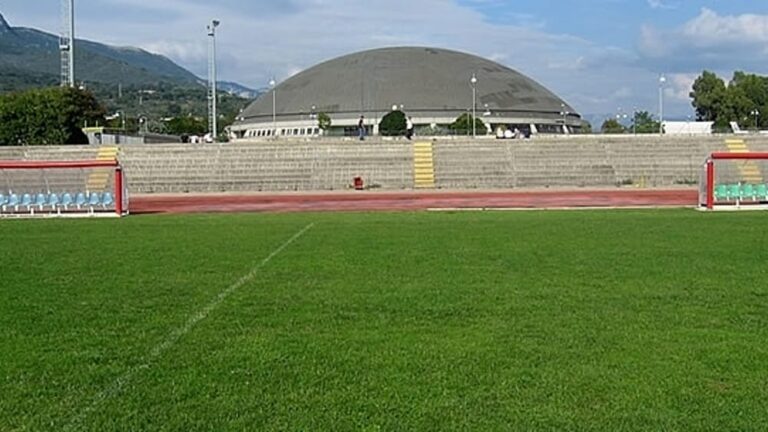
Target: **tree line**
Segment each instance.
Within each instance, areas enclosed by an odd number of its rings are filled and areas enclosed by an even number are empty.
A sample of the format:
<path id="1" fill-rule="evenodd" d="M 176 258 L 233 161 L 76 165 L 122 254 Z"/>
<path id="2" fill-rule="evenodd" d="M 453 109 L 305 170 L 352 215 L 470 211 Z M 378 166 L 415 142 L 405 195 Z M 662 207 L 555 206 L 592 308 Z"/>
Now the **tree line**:
<path id="1" fill-rule="evenodd" d="M 626 126 L 619 121 L 619 119 L 608 119 L 601 125 L 601 132 L 607 134 L 622 134 L 627 133 L 646 134 L 659 133 L 660 129 L 660 122 L 654 118 L 654 116 L 647 111 L 638 111 L 633 114 L 630 124 Z"/>
<path id="2" fill-rule="evenodd" d="M 49 87 L 0 94 L 0 146 L 79 144 L 88 144 L 88 139 L 82 129 L 87 126 L 103 126 L 109 128 L 122 130 L 126 133 L 136 133 L 142 130 L 155 133 L 164 133 L 172 135 L 204 135 L 208 130 L 208 119 L 195 112 L 168 112 L 165 118 L 154 112 L 155 116 L 146 115 L 138 109 L 132 109 L 137 114 L 130 114 L 127 110 L 115 106 L 115 101 L 108 99 L 106 104 L 89 89 L 62 87 Z M 223 103 L 219 125 L 221 130 L 233 123 L 238 112 L 245 103 L 245 99 L 224 95 L 221 99 Z M 160 105 L 154 106 L 152 98 L 167 100 L 166 91 L 147 95 L 143 108 L 149 113 L 161 109 Z M 173 111 L 175 105 L 171 103 L 169 111 Z M 179 91 L 177 88 L 168 91 Z"/>

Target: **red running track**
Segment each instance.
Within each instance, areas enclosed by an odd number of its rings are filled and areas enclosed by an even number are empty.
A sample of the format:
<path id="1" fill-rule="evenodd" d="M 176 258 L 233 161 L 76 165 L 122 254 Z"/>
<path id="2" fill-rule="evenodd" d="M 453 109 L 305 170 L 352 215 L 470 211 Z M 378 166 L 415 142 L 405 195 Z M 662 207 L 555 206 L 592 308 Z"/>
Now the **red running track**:
<path id="1" fill-rule="evenodd" d="M 185 195 L 140 195 L 131 198 L 130 208 L 131 214 L 164 213 L 239 212 L 307 212 L 330 211 L 407 211 L 437 209 L 528 209 L 673 207 L 696 206 L 698 199 L 696 189 L 648 190 L 635 190 L 617 189 L 613 190 L 561 190 L 472 192 L 462 191 L 423 192 L 417 191 L 391 192 L 293 193 L 271 194 L 253 194 L 235 195 L 229 194 Z"/>

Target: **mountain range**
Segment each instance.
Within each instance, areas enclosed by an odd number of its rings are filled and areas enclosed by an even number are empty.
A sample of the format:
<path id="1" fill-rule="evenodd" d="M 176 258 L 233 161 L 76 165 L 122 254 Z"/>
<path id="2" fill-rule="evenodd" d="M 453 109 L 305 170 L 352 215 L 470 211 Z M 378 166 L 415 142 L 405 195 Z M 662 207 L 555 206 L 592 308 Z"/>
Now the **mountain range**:
<path id="1" fill-rule="evenodd" d="M 96 42 L 77 39 L 75 46 L 75 75 L 78 82 L 131 86 L 154 86 L 164 84 L 194 87 L 205 86 L 205 81 L 166 57 L 137 48 L 111 46 Z M 11 27 L 0 13 L 0 92 L 44 85 L 55 85 L 60 82 L 60 62 L 59 37 L 39 30 L 22 27 Z M 252 98 L 258 95 L 257 91 L 236 83 L 220 82 L 221 90 L 246 98 Z"/>

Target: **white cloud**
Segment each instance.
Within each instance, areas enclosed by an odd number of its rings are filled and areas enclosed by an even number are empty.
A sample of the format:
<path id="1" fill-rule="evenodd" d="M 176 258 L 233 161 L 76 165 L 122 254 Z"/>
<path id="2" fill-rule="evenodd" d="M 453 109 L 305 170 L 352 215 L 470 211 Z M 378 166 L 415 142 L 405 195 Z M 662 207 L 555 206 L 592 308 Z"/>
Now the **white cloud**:
<path id="1" fill-rule="evenodd" d="M 653 9 L 667 9 L 665 10 L 676 9 L 678 6 L 678 4 L 665 1 L 661 0 L 647 0 L 648 5 Z"/>
<path id="2" fill-rule="evenodd" d="M 736 16 L 721 16 L 709 9 L 703 8 L 698 16 L 684 25 L 680 33 L 691 43 L 701 47 L 737 44 L 763 44 L 768 42 L 768 15 L 747 14 Z"/>
<path id="3" fill-rule="evenodd" d="M 650 26 L 643 26 L 641 30 L 640 50 L 645 55 L 651 58 L 676 57 L 683 56 L 688 59 L 697 60 L 716 57 L 723 61 L 735 58 L 741 61 L 750 57 L 743 55 L 747 52 L 768 58 L 765 45 L 768 41 L 768 15 L 747 14 L 735 16 L 721 16 L 711 9 L 703 8 L 697 16 L 676 29 L 663 30 Z"/>
<path id="4" fill-rule="evenodd" d="M 666 96 L 682 102 L 690 102 L 690 93 L 693 89 L 693 85 L 699 74 L 691 73 L 674 73 L 667 76 L 667 86 L 664 90 Z"/>

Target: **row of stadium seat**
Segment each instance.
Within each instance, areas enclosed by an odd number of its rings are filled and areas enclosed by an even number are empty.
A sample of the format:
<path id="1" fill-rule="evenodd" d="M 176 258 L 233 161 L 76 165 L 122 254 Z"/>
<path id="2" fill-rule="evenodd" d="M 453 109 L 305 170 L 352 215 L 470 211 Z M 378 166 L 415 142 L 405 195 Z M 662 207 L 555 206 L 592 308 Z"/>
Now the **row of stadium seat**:
<path id="1" fill-rule="evenodd" d="M 75 194 L 65 193 L 61 194 L 53 193 L 39 193 L 35 195 L 27 193 L 21 195 L 13 193 L 7 195 L 0 193 L 0 212 L 6 213 L 11 212 L 27 211 L 62 210 L 79 210 L 86 209 L 92 211 L 98 208 L 105 210 L 115 205 L 114 196 L 109 192 L 102 193 L 94 192 L 80 192 Z"/>
<path id="2" fill-rule="evenodd" d="M 716 201 L 739 201 L 743 200 L 762 201 L 768 200 L 768 185 L 764 184 L 759 184 L 755 185 L 747 183 L 743 184 L 737 183 L 735 184 L 717 184 L 714 189 L 714 193 Z"/>

